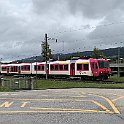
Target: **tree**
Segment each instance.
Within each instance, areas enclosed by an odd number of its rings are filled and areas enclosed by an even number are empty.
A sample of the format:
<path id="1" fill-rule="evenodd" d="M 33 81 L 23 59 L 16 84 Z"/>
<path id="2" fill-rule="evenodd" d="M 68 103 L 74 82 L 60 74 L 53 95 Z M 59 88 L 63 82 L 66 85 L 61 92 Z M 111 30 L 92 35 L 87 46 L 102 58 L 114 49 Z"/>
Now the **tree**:
<path id="1" fill-rule="evenodd" d="M 51 48 L 50 50 L 49 45 L 47 41 L 47 47 L 46 46 L 46 42 L 44 41 L 42 41 L 41 48 L 42 50 L 41 54 L 43 58 L 43 61 L 46 61 L 47 59 L 47 61 L 54 56 L 52 54 L 51 52 Z M 47 52 L 46 49 L 46 47 L 47 48 Z"/>
<path id="2" fill-rule="evenodd" d="M 78 57 L 83 58 L 82 53 L 78 51 L 76 53 L 76 57 Z"/>
<path id="3" fill-rule="evenodd" d="M 105 56 L 104 56 L 102 51 L 101 51 L 97 48 L 95 47 L 92 54 L 92 57 L 97 59 L 100 58 L 105 58 Z"/>

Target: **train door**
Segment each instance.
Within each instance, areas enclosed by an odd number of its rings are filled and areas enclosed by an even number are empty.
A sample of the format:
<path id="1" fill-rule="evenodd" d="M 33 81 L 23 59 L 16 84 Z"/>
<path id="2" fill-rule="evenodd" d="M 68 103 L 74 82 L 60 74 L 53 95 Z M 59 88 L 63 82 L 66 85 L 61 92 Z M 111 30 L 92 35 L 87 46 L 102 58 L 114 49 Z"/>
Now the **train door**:
<path id="1" fill-rule="evenodd" d="M 96 62 L 93 62 L 92 65 L 92 70 L 93 76 L 96 76 L 94 77 L 99 76 L 98 66 Z"/>
<path id="2" fill-rule="evenodd" d="M 75 74 L 75 63 L 71 63 L 70 66 L 70 76 L 74 76 Z"/>

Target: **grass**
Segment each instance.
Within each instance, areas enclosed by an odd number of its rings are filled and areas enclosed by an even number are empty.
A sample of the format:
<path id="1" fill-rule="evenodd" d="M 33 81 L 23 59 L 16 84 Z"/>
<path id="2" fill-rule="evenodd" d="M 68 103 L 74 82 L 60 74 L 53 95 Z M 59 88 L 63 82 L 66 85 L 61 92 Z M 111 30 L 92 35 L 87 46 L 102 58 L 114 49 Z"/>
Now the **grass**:
<path id="1" fill-rule="evenodd" d="M 7 87 L 0 86 L 0 92 L 9 92 L 13 91 L 13 90 Z"/>
<path id="2" fill-rule="evenodd" d="M 76 88 L 99 88 L 114 89 L 124 89 L 124 83 L 112 84 L 100 84 L 94 83 L 82 82 L 74 81 L 76 82 L 72 81 L 74 82 L 68 81 L 55 81 L 51 80 L 53 81 L 49 80 L 38 80 L 37 83 L 37 87 L 35 86 L 36 89 L 61 89 Z"/>
<path id="3" fill-rule="evenodd" d="M 111 81 L 118 82 L 123 82 L 124 84 L 124 77 L 117 77 L 114 76 L 110 77 L 111 78 L 107 80 Z"/>

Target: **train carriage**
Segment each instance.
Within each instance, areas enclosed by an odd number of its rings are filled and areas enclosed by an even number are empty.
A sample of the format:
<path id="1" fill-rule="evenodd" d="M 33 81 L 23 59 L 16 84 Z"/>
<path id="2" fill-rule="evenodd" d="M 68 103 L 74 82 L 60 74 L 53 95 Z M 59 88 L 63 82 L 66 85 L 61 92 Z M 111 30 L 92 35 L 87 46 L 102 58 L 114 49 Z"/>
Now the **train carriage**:
<path id="1" fill-rule="evenodd" d="M 20 64 L 11 64 L 7 65 L 9 66 L 9 74 L 19 74 L 20 72 Z"/>
<path id="2" fill-rule="evenodd" d="M 38 74 L 43 75 L 45 74 L 45 62 L 36 62 L 32 63 L 32 71 L 31 69 L 32 74 L 37 74 L 40 75 Z"/>
<path id="3" fill-rule="evenodd" d="M 61 77 L 59 76 L 64 77 L 65 76 L 66 77 L 70 75 L 70 65 L 69 67 L 70 63 L 70 60 L 65 60 L 67 61 L 56 61 L 50 62 L 49 67 L 49 75 L 54 76 L 58 76 Z"/>
<path id="4" fill-rule="evenodd" d="M 1 64 L 1 74 L 5 74 L 9 73 L 9 65 L 7 64 Z"/>
<path id="5" fill-rule="evenodd" d="M 30 63 L 21 63 L 20 65 L 19 74 L 24 74 L 25 75 L 33 73 L 32 72 L 32 64 Z"/>
<path id="6" fill-rule="evenodd" d="M 97 79 L 107 79 L 111 74 L 111 70 L 109 66 L 109 62 L 105 59 L 95 59 L 91 58 L 89 59 L 78 59 L 75 63 L 75 76 L 80 76 L 83 80 L 83 78 L 94 79 L 92 80 Z"/>
<path id="7" fill-rule="evenodd" d="M 77 60 L 75 64 L 76 64 L 75 67 L 76 65 L 75 69 L 76 67 L 76 71 L 75 75 L 82 76 L 82 75 L 85 76 L 93 76 L 91 68 L 90 60 L 89 59 L 87 60 L 86 60 L 81 59 Z"/>
<path id="8" fill-rule="evenodd" d="M 18 74 L 20 70 L 20 64 L 1 64 L 1 73 L 4 74 Z"/>
<path id="9" fill-rule="evenodd" d="M 73 60 L 59 61 L 51 61 L 47 62 L 47 73 L 50 78 L 50 76 L 53 77 L 79 77 L 83 79 L 103 79 L 101 80 L 106 79 L 111 75 L 111 69 L 110 69 L 108 60 L 104 59 L 96 59 L 91 58 L 87 59 L 77 59 Z M 1 73 L 4 74 L 18 74 L 29 75 L 31 74 L 36 75 L 36 74 L 40 76 L 44 76 L 45 78 L 46 70 L 45 68 L 46 62 L 35 62 L 33 63 L 27 63 L 5 64 L 1 64 Z"/>

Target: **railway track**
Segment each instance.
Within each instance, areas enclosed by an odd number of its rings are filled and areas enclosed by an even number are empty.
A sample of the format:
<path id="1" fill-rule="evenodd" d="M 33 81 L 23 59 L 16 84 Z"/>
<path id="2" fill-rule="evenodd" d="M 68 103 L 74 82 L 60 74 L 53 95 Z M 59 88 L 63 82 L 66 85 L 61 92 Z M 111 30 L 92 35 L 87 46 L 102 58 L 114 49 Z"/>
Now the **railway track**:
<path id="1" fill-rule="evenodd" d="M 124 83 L 124 82 L 118 82 L 105 80 L 101 81 L 103 80 L 97 80 L 93 81 L 89 80 L 82 80 L 78 78 L 76 79 L 77 78 L 73 79 L 68 78 L 66 79 L 67 78 L 59 79 L 54 79 L 50 78 L 46 80 L 57 81 L 64 81 L 75 82 L 75 81 L 83 83 L 90 83 L 103 84 L 117 84 Z M 47 79 L 43 78 L 41 79 L 45 80 Z"/>

